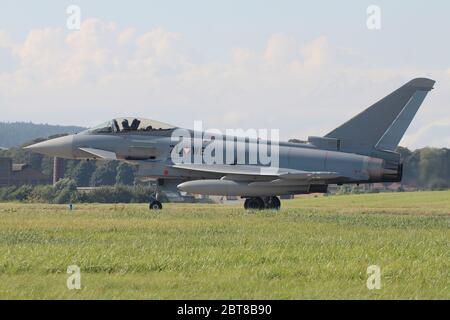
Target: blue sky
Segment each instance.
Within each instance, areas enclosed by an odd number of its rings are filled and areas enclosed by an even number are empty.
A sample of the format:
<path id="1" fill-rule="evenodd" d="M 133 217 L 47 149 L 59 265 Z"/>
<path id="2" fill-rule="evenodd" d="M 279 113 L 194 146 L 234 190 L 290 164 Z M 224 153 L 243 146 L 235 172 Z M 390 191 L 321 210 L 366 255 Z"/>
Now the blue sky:
<path id="1" fill-rule="evenodd" d="M 282 137 L 323 134 L 413 77 L 428 76 L 438 80 L 435 96 L 425 103 L 428 110 L 419 113 L 404 142 L 414 147 L 429 145 L 448 146 L 450 134 L 439 139 L 433 136 L 433 131 L 450 133 L 450 117 L 448 112 L 450 73 L 450 2 L 436 0 L 432 2 L 420 1 L 234 1 L 113 1 L 0 0 L 0 85 L 0 107 L 6 121 L 25 120 L 41 122 L 87 125 L 119 115 L 131 113 L 149 117 L 161 117 L 163 121 L 192 127 L 192 120 L 204 119 L 212 127 L 280 127 Z M 84 26 L 80 32 L 65 29 L 67 5 L 77 4 L 81 9 Z M 371 3 L 381 7 L 381 30 L 373 31 L 366 28 L 367 8 Z M 126 30 L 130 30 L 130 44 L 118 46 L 113 44 Z M 93 112 L 89 118 L 80 116 L 80 110 Z M 89 60 L 89 52 L 98 59 L 92 64 Z M 309 120 L 300 126 L 300 118 Z M 51 66 L 50 60 L 55 60 L 55 70 Z M 323 120 L 323 112 L 330 115 Z M 44 54 L 46 47 L 53 49 Z"/>

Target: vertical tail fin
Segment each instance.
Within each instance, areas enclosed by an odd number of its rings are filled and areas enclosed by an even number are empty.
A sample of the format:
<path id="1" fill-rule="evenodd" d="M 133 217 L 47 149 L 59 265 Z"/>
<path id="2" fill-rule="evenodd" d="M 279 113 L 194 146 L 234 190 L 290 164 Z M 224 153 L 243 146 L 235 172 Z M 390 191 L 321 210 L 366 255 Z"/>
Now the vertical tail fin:
<path id="1" fill-rule="evenodd" d="M 374 149 L 393 151 L 397 146 L 403 136 L 416 113 L 429 91 L 433 89 L 434 81 L 430 79 L 422 78 L 417 78 L 412 80 L 390 94 L 329 133 L 324 137 L 337 139 L 341 141 L 341 149 L 346 151 L 358 153 L 367 154 Z"/>

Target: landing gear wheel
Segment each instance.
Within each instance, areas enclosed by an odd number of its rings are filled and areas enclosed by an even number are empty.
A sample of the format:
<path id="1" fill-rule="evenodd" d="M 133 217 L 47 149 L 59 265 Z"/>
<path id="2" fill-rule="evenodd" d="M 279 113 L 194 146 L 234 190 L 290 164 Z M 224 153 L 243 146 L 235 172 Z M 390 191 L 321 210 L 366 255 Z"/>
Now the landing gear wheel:
<path id="1" fill-rule="evenodd" d="M 261 210 L 265 208 L 265 206 L 264 202 L 261 198 L 257 197 L 252 197 L 254 198 L 249 198 L 245 200 L 244 207 L 245 209 L 252 210 Z"/>
<path id="2" fill-rule="evenodd" d="M 162 208 L 162 203 L 157 200 L 153 200 L 155 201 L 150 202 L 149 207 L 150 210 L 161 210 Z"/>
<path id="3" fill-rule="evenodd" d="M 247 209 L 245 210 L 249 209 L 248 204 L 248 203 L 250 199 L 248 197 L 246 200 L 245 198 L 244 205 L 244 209 Z"/>
<path id="4" fill-rule="evenodd" d="M 272 197 L 267 197 L 265 200 L 265 207 L 266 209 L 270 209 L 279 210 L 281 206 L 281 203 L 278 197 L 274 196 L 270 196 Z"/>

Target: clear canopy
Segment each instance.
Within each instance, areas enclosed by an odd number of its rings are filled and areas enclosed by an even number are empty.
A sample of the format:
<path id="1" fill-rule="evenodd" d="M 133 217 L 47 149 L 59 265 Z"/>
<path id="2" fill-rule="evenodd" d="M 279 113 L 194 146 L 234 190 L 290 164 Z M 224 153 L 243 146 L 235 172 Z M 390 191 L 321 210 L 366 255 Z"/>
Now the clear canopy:
<path id="1" fill-rule="evenodd" d="M 175 128 L 174 126 L 161 122 L 153 120 L 140 118 L 131 118 L 117 118 L 99 125 L 88 130 L 85 132 L 92 133 L 107 133 L 130 132 L 136 131 L 141 132 L 146 132 L 158 130 L 158 131 L 165 130 L 169 130 Z"/>

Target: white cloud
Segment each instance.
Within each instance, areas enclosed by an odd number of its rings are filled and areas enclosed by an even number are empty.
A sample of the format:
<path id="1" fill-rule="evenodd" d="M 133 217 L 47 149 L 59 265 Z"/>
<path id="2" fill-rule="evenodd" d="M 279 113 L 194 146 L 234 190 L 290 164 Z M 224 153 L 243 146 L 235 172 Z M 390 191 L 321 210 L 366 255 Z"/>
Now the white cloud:
<path id="1" fill-rule="evenodd" d="M 450 117 L 445 119 L 440 119 L 427 124 L 423 126 L 415 132 L 407 135 L 403 138 L 402 143 L 406 145 L 423 145 L 446 146 L 450 146 Z"/>
<path id="2" fill-rule="evenodd" d="M 117 44 L 121 46 L 123 46 L 131 44 L 131 43 L 135 37 L 136 31 L 134 28 L 130 27 L 119 33 L 117 40 Z"/>
<path id="3" fill-rule="evenodd" d="M 268 39 L 266 48 L 264 54 L 264 58 L 267 62 L 272 63 L 284 63 L 288 61 L 291 61 L 297 58 L 299 54 L 298 45 L 294 39 L 283 34 L 274 34 Z"/>
<path id="4" fill-rule="evenodd" d="M 422 139 L 419 131 L 440 119 L 448 117 L 447 104 L 450 100 L 450 94 L 441 88 L 450 85 L 450 74 L 445 70 L 425 70 L 410 68 L 392 69 L 357 67 L 340 63 L 336 55 L 355 57 L 355 49 L 334 48 L 324 35 L 302 44 L 292 36 L 277 34 L 270 36 L 263 51 L 242 47 L 230 48 L 230 62 L 200 62 L 181 34 L 158 27 L 141 34 L 131 27 L 120 29 L 116 24 L 90 18 L 83 23 L 80 31 L 70 32 L 59 28 L 33 29 L 22 43 L 11 43 L 6 32 L 0 30 L 0 47 L 6 48 L 19 59 L 17 68 L 0 73 L 0 106 L 3 120 L 30 120 L 38 122 L 90 125 L 121 115 L 134 115 L 154 118 L 191 128 L 194 120 L 206 120 L 206 127 L 228 128 L 280 128 L 282 138 L 296 137 L 305 139 L 307 135 L 322 135 L 360 111 L 413 77 L 428 76 L 438 80 L 437 88 L 427 100 L 404 141 L 411 147 L 418 147 L 431 143 L 437 146 L 448 143 L 448 139 Z"/>
<path id="5" fill-rule="evenodd" d="M 13 44 L 8 35 L 6 31 L 4 30 L 0 30 L 0 48 L 12 48 L 13 46 Z"/>
<path id="6" fill-rule="evenodd" d="M 255 53 L 250 50 L 243 48 L 233 48 L 232 51 L 232 62 L 237 65 L 255 62 L 255 60 L 257 56 Z"/>
<path id="7" fill-rule="evenodd" d="M 305 67 L 311 68 L 315 68 L 323 66 L 329 58 L 330 51 L 328 45 L 326 37 L 322 36 L 313 41 L 313 42 L 303 47 L 301 51 L 304 57 L 304 63 Z"/>

